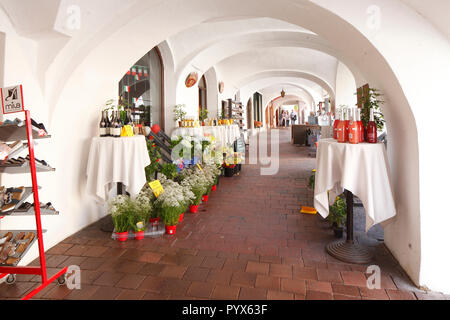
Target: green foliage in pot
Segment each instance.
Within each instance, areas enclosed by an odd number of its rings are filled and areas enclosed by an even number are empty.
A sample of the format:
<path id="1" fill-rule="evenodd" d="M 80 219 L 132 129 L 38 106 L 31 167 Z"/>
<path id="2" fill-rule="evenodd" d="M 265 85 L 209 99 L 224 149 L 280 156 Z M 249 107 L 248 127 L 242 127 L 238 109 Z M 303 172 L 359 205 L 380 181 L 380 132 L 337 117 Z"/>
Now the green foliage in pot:
<path id="1" fill-rule="evenodd" d="M 184 120 L 187 113 L 185 110 L 186 106 L 187 105 L 181 104 L 179 104 L 175 106 L 173 112 L 174 116 L 173 118 L 175 122 L 178 121 L 182 121 Z"/>
<path id="2" fill-rule="evenodd" d="M 382 131 L 384 127 L 385 123 L 384 116 L 381 110 L 381 106 L 385 102 L 380 98 L 383 96 L 378 89 L 369 88 L 368 96 L 366 98 L 365 94 L 362 98 L 361 119 L 365 127 L 367 127 L 370 120 L 370 110 L 373 109 L 374 111 L 374 116 L 377 127 L 378 130 Z"/>
<path id="3" fill-rule="evenodd" d="M 178 207 L 174 207 L 170 206 L 162 205 L 160 214 L 166 226 L 174 226 L 178 224 L 179 222 L 180 216 L 183 212 L 182 208 Z"/>
<path id="4" fill-rule="evenodd" d="M 115 226 L 115 232 L 120 233 L 126 232 L 130 230 L 133 222 L 133 215 L 134 205 L 132 201 L 126 196 L 120 195 L 110 201 L 108 205 L 109 205 L 109 213 L 111 214 L 114 226 Z"/>
<path id="5" fill-rule="evenodd" d="M 156 218 L 156 211 L 153 205 L 154 200 L 156 199 L 147 183 L 146 185 L 136 198 L 135 202 L 136 206 L 136 211 L 138 212 L 138 216 L 147 223 L 148 222 L 150 218 Z"/>
<path id="6" fill-rule="evenodd" d="M 336 199 L 335 203 L 329 208 L 330 210 L 330 214 L 328 218 L 328 220 L 332 223 L 336 223 L 337 227 L 342 227 L 345 223 L 347 215 L 347 208 L 346 201 L 341 197 L 343 196 L 338 196 Z"/>
<path id="7" fill-rule="evenodd" d="M 201 109 L 199 113 L 199 120 L 203 122 L 204 121 L 208 118 L 208 114 L 209 114 L 208 110 L 204 109 Z"/>
<path id="8" fill-rule="evenodd" d="M 176 178 L 178 175 L 177 167 L 175 164 L 171 163 L 169 163 L 161 165 L 161 170 L 159 171 L 167 177 L 167 178 L 172 180 Z"/>
<path id="9" fill-rule="evenodd" d="M 194 201 L 193 201 L 192 205 L 200 205 L 202 196 L 206 194 L 208 190 L 209 183 L 204 175 L 200 169 L 195 168 L 193 169 L 187 169 L 183 170 L 182 175 L 183 180 L 181 185 L 186 185 L 190 187 L 191 190 L 195 197 Z"/>
<path id="10" fill-rule="evenodd" d="M 151 162 L 151 164 L 145 168 L 146 177 L 147 181 L 152 181 L 154 178 L 155 174 L 160 168 L 161 154 L 160 149 L 152 140 L 148 139 L 147 140 L 147 147 L 149 155 Z"/>

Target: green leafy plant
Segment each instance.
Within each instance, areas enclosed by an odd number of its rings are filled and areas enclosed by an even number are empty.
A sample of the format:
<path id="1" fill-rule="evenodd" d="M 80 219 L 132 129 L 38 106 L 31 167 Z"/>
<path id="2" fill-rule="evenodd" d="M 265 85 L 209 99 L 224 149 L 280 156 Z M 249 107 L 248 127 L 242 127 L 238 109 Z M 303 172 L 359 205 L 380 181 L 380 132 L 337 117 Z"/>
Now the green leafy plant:
<path id="1" fill-rule="evenodd" d="M 373 109 L 374 111 L 374 116 L 375 120 L 378 130 L 382 131 L 384 127 L 385 123 L 384 116 L 381 110 L 381 106 L 385 102 L 380 98 L 383 96 L 378 89 L 370 88 L 369 87 L 368 96 L 364 95 L 362 98 L 361 119 L 365 127 L 367 127 L 370 120 L 370 110 Z"/>
<path id="2" fill-rule="evenodd" d="M 178 175 L 177 167 L 175 164 L 171 163 L 169 163 L 161 165 L 161 170 L 160 172 L 166 176 L 168 178 L 172 180 L 176 178 Z"/>
<path id="3" fill-rule="evenodd" d="M 181 104 L 177 104 L 174 108 L 173 112 L 174 116 L 174 118 L 173 118 L 175 122 L 178 121 L 182 121 L 184 120 L 187 113 L 185 110 L 186 106 L 187 105 Z"/>
<path id="4" fill-rule="evenodd" d="M 208 110 L 204 109 L 201 109 L 199 113 L 199 120 L 203 122 L 204 121 L 208 118 L 208 114 L 209 114 Z"/>
<path id="5" fill-rule="evenodd" d="M 336 223 L 337 227 L 339 227 L 339 228 L 343 226 L 346 220 L 347 212 L 347 206 L 345 200 L 343 200 L 342 196 L 338 196 L 336 199 L 335 203 L 329 208 L 330 210 L 330 214 L 328 218 L 328 220 L 332 223 Z"/>
<path id="6" fill-rule="evenodd" d="M 132 228 L 134 209 L 134 205 L 132 201 L 126 196 L 120 195 L 113 199 L 109 203 L 109 211 L 112 217 L 113 223 L 115 227 L 115 232 L 120 233 L 127 232 Z"/>
<path id="7" fill-rule="evenodd" d="M 145 168 L 146 177 L 147 181 L 152 181 L 154 178 L 155 174 L 160 168 L 161 154 L 160 149 L 151 139 L 147 139 L 147 147 L 149 155 L 151 162 L 151 164 Z"/>

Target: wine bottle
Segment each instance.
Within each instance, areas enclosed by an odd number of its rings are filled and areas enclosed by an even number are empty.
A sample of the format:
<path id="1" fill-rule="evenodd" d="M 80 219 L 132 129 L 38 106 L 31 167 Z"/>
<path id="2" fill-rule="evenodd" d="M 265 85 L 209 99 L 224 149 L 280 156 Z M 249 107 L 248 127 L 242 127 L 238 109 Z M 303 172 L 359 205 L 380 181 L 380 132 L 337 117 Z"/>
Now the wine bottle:
<path id="1" fill-rule="evenodd" d="M 352 116 L 351 113 L 352 109 L 350 108 L 345 109 L 347 110 L 347 114 L 345 122 L 347 133 L 348 135 L 349 130 L 349 126 L 350 120 Z M 347 141 L 348 143 L 348 140 Z"/>
<path id="2" fill-rule="evenodd" d="M 370 109 L 370 120 L 368 124 L 367 133 L 367 137 L 368 143 L 377 143 L 377 126 L 374 119 L 374 110 L 372 109 Z"/>
<path id="3" fill-rule="evenodd" d="M 349 142 L 352 144 L 358 144 L 360 141 L 358 124 L 356 118 L 356 112 L 357 114 L 356 108 L 352 113 L 352 117 L 349 123 Z"/>
<path id="4" fill-rule="evenodd" d="M 336 140 L 338 140 L 338 127 L 340 120 L 340 112 L 338 111 L 337 110 L 335 120 L 333 126 L 333 138 Z"/>
<path id="5" fill-rule="evenodd" d="M 356 110 L 357 120 L 359 135 L 359 142 L 361 143 L 365 142 L 364 133 L 364 127 L 363 123 L 361 119 L 361 111 L 358 107 Z"/>
<path id="6" fill-rule="evenodd" d="M 106 128 L 106 137 L 110 137 L 111 135 L 111 122 L 109 117 L 109 113 L 108 110 L 105 110 L 105 114 Z"/>
<path id="7" fill-rule="evenodd" d="M 342 113 L 342 117 L 338 125 L 338 142 L 340 143 L 344 143 L 348 142 L 348 131 L 346 123 L 347 123 L 348 119 L 348 114 L 346 109 L 343 109 Z"/>
<path id="8" fill-rule="evenodd" d="M 101 120 L 99 125 L 100 137 L 106 137 L 107 135 L 107 123 L 105 117 L 105 111 L 102 111 L 102 115 Z"/>

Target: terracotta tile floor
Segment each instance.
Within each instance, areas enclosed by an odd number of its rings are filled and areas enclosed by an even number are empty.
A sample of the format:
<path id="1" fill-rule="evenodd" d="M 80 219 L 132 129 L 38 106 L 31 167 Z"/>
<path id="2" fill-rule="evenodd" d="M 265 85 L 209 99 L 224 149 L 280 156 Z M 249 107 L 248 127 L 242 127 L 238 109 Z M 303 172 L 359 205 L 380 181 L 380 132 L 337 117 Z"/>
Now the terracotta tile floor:
<path id="1" fill-rule="evenodd" d="M 370 242 L 376 255 L 374 263 L 380 266 L 382 271 L 382 289 L 373 291 L 367 289 L 365 271 L 367 267 L 342 263 L 325 254 L 324 246 L 334 240 L 332 231 L 321 217 L 299 214 L 300 205 L 312 205 L 313 192 L 307 188 L 307 181 L 315 163 L 314 159 L 308 156 L 309 149 L 294 146 L 289 143 L 289 130 L 282 130 L 280 136 L 280 170 L 277 176 L 261 176 L 259 165 L 246 165 L 239 177 L 221 179 L 220 185 L 207 204 L 202 204 L 198 214 L 187 214 L 176 235 L 121 243 L 111 240 L 110 235 L 100 231 L 101 221 L 68 238 L 48 251 L 47 256 L 51 275 L 59 266 L 78 265 L 82 270 L 82 290 L 72 290 L 53 284 L 36 296 L 35 299 L 146 299 L 150 300 L 173 299 L 284 299 L 290 300 L 333 299 L 445 299 L 450 297 L 439 294 L 424 292 L 414 287 L 403 271 L 382 244 Z M 16 284 L 9 286 L 5 284 L 0 285 L 0 299 L 19 298 L 38 285 L 39 277 L 19 276 Z"/>

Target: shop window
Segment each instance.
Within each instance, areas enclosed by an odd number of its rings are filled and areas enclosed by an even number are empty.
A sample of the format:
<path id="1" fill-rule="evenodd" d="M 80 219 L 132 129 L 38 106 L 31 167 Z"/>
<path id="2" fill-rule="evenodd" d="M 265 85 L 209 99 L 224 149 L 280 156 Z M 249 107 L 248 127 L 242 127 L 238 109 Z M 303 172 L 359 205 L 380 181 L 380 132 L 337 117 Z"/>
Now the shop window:
<path id="1" fill-rule="evenodd" d="M 157 124 L 164 129 L 164 125 L 163 82 L 163 75 L 164 67 L 159 50 L 156 46 L 134 64 L 119 82 L 119 95 L 124 102 L 129 105 L 132 112 L 133 120 L 137 123 L 147 126 L 151 126 Z"/>

